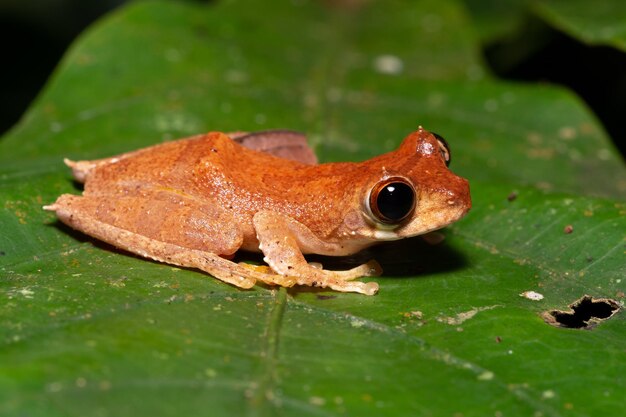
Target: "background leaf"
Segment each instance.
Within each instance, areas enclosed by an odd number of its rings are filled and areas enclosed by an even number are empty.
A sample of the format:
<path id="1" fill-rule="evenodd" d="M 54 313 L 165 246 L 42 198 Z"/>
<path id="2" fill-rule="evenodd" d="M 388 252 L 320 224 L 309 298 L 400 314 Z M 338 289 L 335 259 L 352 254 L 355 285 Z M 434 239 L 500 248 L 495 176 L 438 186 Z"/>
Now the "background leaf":
<path id="1" fill-rule="evenodd" d="M 626 23 L 623 18 L 626 13 L 626 3 L 618 1 L 606 1 L 593 3 L 580 0 L 568 1 L 556 0 L 540 1 L 533 4 L 535 12 L 553 25 L 568 33 L 572 36 L 582 40 L 587 43 L 598 45 L 608 45 L 626 51 Z"/>
<path id="2" fill-rule="evenodd" d="M 463 0 L 476 23 L 475 27 L 477 32 L 485 43 L 500 41 L 509 37 L 516 31 L 523 30 L 525 25 L 529 24 L 528 17 L 532 14 L 542 19 L 547 24 L 581 41 L 594 45 L 603 45 L 615 47 L 624 51 L 626 44 L 626 25 L 623 18 L 626 12 L 626 5 L 618 0 L 607 0 L 599 2 L 590 2 L 583 0 L 540 0 L 536 1 L 526 0 Z M 532 28 L 525 27 L 530 30 L 526 34 L 530 41 L 534 42 Z"/>
<path id="3" fill-rule="evenodd" d="M 573 94 L 555 87 L 510 84 L 491 79 L 478 56 L 473 29 L 457 2 L 369 2 L 355 9 L 334 8 L 310 2 L 229 1 L 208 6 L 149 1 L 130 5 L 95 26 L 75 45 L 22 123 L 0 141 L 0 192 L 2 196 L 0 251 L 0 414 L 5 415 L 395 415 L 622 415 L 626 363 L 624 321 L 621 313 L 589 332 L 548 326 L 539 316 L 544 310 L 563 309 L 584 294 L 623 299 L 626 173 L 622 162 L 595 120 Z M 418 123 L 447 137 L 453 149 L 453 170 L 471 180 L 474 208 L 468 217 L 448 230 L 445 244 L 431 246 L 417 239 L 377 247 L 352 259 L 323 261 L 344 266 L 361 258 L 377 257 L 386 270 L 376 297 L 298 289 L 277 291 L 261 287 L 242 292 L 195 271 L 183 270 L 133 257 L 64 228 L 39 208 L 63 192 L 79 193 L 60 158 L 96 158 L 208 130 L 230 131 L 285 127 L 307 131 L 322 161 L 362 159 L 394 148 Z M 518 296 L 529 289 L 546 296 L 537 302 Z"/>
<path id="4" fill-rule="evenodd" d="M 474 27 L 483 42 L 488 43 L 509 36 L 523 24 L 523 19 L 530 0 L 463 0 L 475 23 Z"/>

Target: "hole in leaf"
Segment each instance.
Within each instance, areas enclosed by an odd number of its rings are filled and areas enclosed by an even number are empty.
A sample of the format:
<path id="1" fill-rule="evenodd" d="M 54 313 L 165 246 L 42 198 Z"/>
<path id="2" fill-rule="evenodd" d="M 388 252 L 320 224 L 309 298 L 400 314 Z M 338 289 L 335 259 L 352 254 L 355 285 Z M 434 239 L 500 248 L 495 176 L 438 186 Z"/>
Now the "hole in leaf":
<path id="1" fill-rule="evenodd" d="M 610 299 L 595 299 L 589 295 L 585 295 L 581 298 L 568 306 L 571 308 L 567 311 L 557 310 L 552 310 L 544 313 L 543 318 L 547 323 L 558 327 L 562 327 L 580 329 L 589 329 L 611 317 L 620 310 L 621 306 L 618 302 Z"/>

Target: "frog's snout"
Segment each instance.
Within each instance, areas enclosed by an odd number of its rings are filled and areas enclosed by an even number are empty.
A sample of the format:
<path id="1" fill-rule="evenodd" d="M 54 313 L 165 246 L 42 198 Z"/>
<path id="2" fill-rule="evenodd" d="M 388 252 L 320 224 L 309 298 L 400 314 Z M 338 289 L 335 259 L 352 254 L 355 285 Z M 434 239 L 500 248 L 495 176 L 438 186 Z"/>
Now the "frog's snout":
<path id="1" fill-rule="evenodd" d="M 454 180 L 449 183 L 447 203 L 450 207 L 458 208 L 462 210 L 461 217 L 467 213 L 472 207 L 471 199 L 469 181 L 462 177 L 454 176 Z"/>

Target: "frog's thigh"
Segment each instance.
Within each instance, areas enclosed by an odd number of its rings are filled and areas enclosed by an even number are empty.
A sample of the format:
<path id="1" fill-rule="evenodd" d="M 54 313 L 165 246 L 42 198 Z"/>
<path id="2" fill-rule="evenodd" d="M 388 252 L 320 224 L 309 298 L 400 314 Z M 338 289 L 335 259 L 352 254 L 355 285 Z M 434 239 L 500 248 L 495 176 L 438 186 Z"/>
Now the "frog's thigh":
<path id="1" fill-rule="evenodd" d="M 82 197 L 71 195 L 62 195 L 56 203 L 65 202 L 64 206 L 72 208 L 75 215 L 83 213 L 94 220 L 156 240 L 191 249 L 223 255 L 230 255 L 237 251 L 243 242 L 243 235 L 230 213 L 216 205 L 204 204 L 193 198 L 167 191 L 158 191 L 142 190 L 131 195 L 125 194 L 98 195 L 85 193 Z"/>
<path id="2" fill-rule="evenodd" d="M 376 262 L 370 262 L 346 271 L 333 271 L 316 268 L 308 264 L 300 249 L 298 240 L 305 240 L 308 246 L 318 245 L 320 252 L 327 252 L 331 250 L 331 245 L 320 240 L 305 226 L 288 217 L 269 211 L 262 211 L 255 214 L 253 221 L 264 259 L 272 269 L 281 274 L 296 277 L 298 284 L 303 285 L 329 287 L 338 291 L 355 292 L 372 295 L 378 291 L 378 284 L 374 282 L 364 283 L 350 280 L 365 276 L 379 275 L 380 270 Z"/>
<path id="3" fill-rule="evenodd" d="M 155 236 L 155 231 L 135 223 L 131 224 L 134 217 L 124 209 L 134 202 L 139 207 L 145 206 L 145 199 L 129 197 L 113 200 L 119 215 L 111 214 L 110 207 L 106 207 L 107 203 L 95 198 L 64 194 L 55 203 L 44 208 L 55 211 L 61 221 L 75 229 L 120 248 L 144 257 L 179 266 L 198 268 L 226 282 L 242 288 L 251 288 L 257 279 L 269 280 L 264 274 L 250 270 L 221 257 L 217 253 L 175 243 L 177 231 L 170 232 L 167 240 Z M 159 212 L 160 217 L 176 218 L 176 207 L 172 207 L 170 215 L 166 216 Z M 203 233 L 201 229 L 183 231 L 190 234 Z M 179 236 L 184 243 L 186 236 Z M 241 244 L 240 239 L 233 243 Z"/>

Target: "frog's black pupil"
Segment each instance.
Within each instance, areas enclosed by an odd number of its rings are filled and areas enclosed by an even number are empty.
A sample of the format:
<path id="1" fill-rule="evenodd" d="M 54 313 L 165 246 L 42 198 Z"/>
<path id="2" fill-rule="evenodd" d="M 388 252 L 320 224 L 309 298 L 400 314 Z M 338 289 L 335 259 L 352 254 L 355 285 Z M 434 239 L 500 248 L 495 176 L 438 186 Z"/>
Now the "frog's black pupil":
<path id="1" fill-rule="evenodd" d="M 385 219 L 387 221 L 396 222 L 402 220 L 413 210 L 415 194 L 411 186 L 402 182 L 392 182 L 383 187 L 378 194 L 376 202 L 378 210 Z"/>

